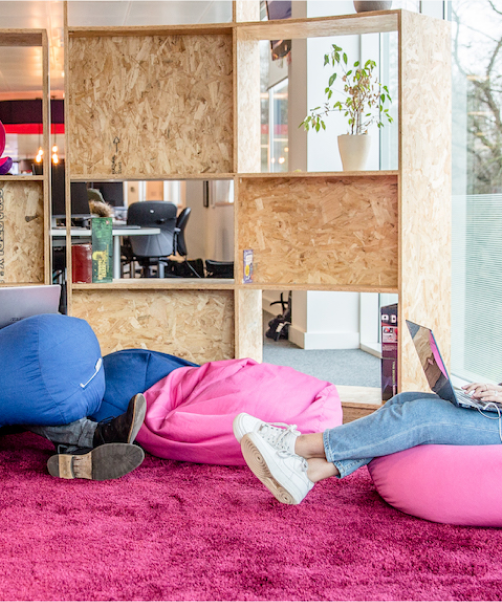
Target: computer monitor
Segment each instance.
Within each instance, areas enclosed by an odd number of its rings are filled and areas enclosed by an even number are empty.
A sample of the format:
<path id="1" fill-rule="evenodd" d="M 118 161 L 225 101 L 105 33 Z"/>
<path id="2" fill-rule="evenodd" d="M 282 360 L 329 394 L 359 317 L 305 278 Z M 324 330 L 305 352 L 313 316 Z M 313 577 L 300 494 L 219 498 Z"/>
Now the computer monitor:
<path id="1" fill-rule="evenodd" d="M 85 182 L 73 182 L 70 184 L 71 204 L 71 216 L 81 218 L 90 217 L 90 211 L 87 192 L 87 186 Z"/>
<path id="2" fill-rule="evenodd" d="M 124 182 L 96 182 L 91 184 L 91 187 L 100 191 L 102 195 L 104 200 L 109 204 L 114 207 L 124 207 Z"/>
<path id="3" fill-rule="evenodd" d="M 65 206 L 65 170 L 64 161 L 61 161 L 57 164 L 51 164 L 51 171 L 52 201 L 52 217 L 62 219 L 66 217 Z M 90 216 L 90 212 L 87 193 L 87 186 L 85 182 L 72 182 L 70 186 L 71 202 L 71 216 L 77 218 L 85 218 Z"/>

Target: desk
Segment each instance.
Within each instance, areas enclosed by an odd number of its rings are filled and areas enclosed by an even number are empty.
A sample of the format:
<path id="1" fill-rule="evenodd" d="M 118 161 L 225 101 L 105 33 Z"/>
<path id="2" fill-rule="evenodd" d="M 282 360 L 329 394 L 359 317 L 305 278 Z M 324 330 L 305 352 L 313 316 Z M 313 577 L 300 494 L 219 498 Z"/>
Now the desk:
<path id="1" fill-rule="evenodd" d="M 161 232 L 160 228 L 147 228 L 131 229 L 119 226 L 114 226 L 112 230 L 113 240 L 113 279 L 120 279 L 121 275 L 121 259 L 120 236 L 145 236 L 157 235 Z M 71 237 L 87 238 L 91 240 L 91 230 L 84 228 L 71 228 Z M 66 228 L 51 228 L 51 237 L 56 238 L 64 238 L 66 235 Z"/>

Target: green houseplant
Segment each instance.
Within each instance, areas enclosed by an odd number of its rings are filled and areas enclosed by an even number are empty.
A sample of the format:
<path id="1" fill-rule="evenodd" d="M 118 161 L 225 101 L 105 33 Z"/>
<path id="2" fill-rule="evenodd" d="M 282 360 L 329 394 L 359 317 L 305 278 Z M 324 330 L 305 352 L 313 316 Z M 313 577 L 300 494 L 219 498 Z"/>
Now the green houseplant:
<path id="1" fill-rule="evenodd" d="M 383 118 L 390 124 L 393 120 L 389 113 L 390 105 L 392 101 L 387 87 L 379 82 L 376 71 L 376 62 L 370 59 L 366 61 L 363 66 L 358 60 L 349 69 L 347 54 L 337 45 L 333 43 L 331 52 L 324 55 L 324 66 L 329 65 L 336 69 L 329 78 L 327 87 L 325 89 L 326 101 L 323 107 L 319 106 L 311 110 L 299 127 L 303 126 L 306 131 L 312 129 L 318 132 L 327 128 L 323 117 L 334 111 L 342 112 L 347 119 L 349 128 L 348 133 L 337 138 L 344 170 L 363 170 L 368 155 L 371 142 L 371 138 L 367 135 L 368 127 L 375 122 L 379 128 L 384 126 Z M 331 100 L 334 93 L 333 87 L 337 79 L 339 70 L 342 70 L 343 91 L 345 95 L 345 101 L 338 100 L 332 104 Z"/>

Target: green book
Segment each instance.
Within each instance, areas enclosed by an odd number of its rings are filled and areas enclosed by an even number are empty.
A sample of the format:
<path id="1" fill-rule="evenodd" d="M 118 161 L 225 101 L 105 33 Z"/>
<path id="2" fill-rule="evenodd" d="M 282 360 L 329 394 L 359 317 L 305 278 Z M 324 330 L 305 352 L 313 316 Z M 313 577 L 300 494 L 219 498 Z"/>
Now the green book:
<path id="1" fill-rule="evenodd" d="M 92 224 L 92 283 L 101 283 L 112 282 L 113 278 L 113 267 L 112 263 L 113 243 L 112 229 L 113 223 L 112 218 L 104 218 L 94 217 L 91 222 Z"/>

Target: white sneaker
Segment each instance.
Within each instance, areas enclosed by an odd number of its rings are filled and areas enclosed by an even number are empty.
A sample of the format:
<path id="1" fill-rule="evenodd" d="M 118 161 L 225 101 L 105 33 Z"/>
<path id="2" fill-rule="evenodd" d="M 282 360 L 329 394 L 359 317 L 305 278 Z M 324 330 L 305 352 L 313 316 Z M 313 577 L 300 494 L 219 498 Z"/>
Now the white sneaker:
<path id="1" fill-rule="evenodd" d="M 241 444 L 242 452 L 248 466 L 258 479 L 265 485 L 278 501 L 288 504 L 299 504 L 313 487 L 314 483 L 307 476 L 308 465 L 306 460 L 298 455 L 287 452 L 270 444 L 260 433 L 252 432 L 243 437 Z"/>
<path id="2" fill-rule="evenodd" d="M 296 428 L 296 425 L 290 425 L 283 423 L 268 423 L 261 420 L 246 413 L 241 413 L 233 420 L 233 431 L 236 438 L 240 443 L 244 435 L 254 432 L 258 433 L 272 445 L 284 451 L 294 454 L 296 438 L 301 434 Z"/>

